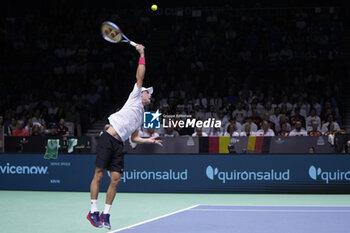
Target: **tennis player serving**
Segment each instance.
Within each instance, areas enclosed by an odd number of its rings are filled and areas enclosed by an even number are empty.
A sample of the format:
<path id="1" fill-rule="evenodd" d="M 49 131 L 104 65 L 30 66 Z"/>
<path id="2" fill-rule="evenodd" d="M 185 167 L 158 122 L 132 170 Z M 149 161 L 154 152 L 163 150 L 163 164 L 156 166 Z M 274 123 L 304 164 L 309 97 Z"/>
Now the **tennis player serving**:
<path id="1" fill-rule="evenodd" d="M 153 87 L 147 88 L 142 87 L 145 73 L 145 65 L 144 46 L 140 44 L 136 45 L 136 49 L 140 55 L 139 62 L 136 73 L 136 82 L 133 89 L 121 110 L 109 116 L 110 127 L 100 136 L 97 152 L 95 173 L 90 187 L 91 199 L 91 209 L 87 216 L 87 218 L 93 226 L 99 228 L 103 226 L 111 230 L 110 219 L 110 209 L 116 194 L 118 186 L 120 182 L 124 167 L 124 146 L 123 142 L 127 140 L 131 136 L 132 141 L 139 144 L 144 143 L 151 143 L 163 146 L 161 140 L 156 140 L 157 137 L 145 138 L 138 137 L 138 128 L 141 126 L 144 112 L 144 106 L 150 104 Z M 103 177 L 108 169 L 110 172 L 110 183 L 106 195 L 105 207 L 100 216 L 97 205 L 99 186 Z"/>

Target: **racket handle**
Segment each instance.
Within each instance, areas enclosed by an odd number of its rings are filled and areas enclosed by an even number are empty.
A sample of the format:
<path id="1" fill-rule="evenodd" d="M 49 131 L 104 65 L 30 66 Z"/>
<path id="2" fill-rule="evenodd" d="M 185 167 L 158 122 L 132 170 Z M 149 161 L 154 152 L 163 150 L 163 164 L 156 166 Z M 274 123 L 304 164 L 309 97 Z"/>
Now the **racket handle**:
<path id="1" fill-rule="evenodd" d="M 135 42 L 131 41 L 129 41 L 129 44 L 135 47 L 136 47 L 137 44 Z"/>

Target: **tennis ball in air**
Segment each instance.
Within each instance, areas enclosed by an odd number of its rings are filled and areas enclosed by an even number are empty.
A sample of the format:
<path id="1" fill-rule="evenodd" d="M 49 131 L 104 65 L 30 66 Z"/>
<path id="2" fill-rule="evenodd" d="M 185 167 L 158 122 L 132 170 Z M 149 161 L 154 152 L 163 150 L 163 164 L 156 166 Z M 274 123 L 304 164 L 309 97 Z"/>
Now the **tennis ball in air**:
<path id="1" fill-rule="evenodd" d="M 156 4 L 153 4 L 151 7 L 152 11 L 156 11 L 158 8 Z"/>

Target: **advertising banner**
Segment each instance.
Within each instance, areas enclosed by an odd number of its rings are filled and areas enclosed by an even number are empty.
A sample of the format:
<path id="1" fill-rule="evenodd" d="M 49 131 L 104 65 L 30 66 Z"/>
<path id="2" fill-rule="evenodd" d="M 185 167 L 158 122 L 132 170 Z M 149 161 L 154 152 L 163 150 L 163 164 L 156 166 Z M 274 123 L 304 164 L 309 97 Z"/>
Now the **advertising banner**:
<path id="1" fill-rule="evenodd" d="M 125 155 L 125 168 L 119 190 L 123 192 L 170 192 L 193 193 L 350 193 L 350 156 L 343 155 L 254 155 L 141 155 Z M 0 190 L 46 190 L 69 191 L 89 191 L 90 183 L 94 173 L 94 167 L 95 155 L 89 154 L 59 155 L 57 159 L 44 159 L 43 155 L 37 154 L 1 154 L 0 159 Z M 107 173 L 101 185 L 101 191 L 106 191 L 109 183 L 109 178 Z"/>

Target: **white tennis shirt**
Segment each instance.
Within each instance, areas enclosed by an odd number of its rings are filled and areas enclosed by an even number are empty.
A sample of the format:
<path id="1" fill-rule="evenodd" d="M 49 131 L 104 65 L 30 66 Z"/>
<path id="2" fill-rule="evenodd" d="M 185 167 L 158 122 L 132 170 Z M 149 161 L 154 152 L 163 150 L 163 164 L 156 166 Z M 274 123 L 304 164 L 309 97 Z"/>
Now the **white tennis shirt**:
<path id="1" fill-rule="evenodd" d="M 117 112 L 110 115 L 108 119 L 110 123 L 121 138 L 123 142 L 127 140 L 131 134 L 139 128 L 142 124 L 143 115 L 144 111 L 144 107 L 142 103 L 141 94 L 141 88 L 138 88 L 137 83 L 135 83 L 134 87 L 122 109 Z"/>

